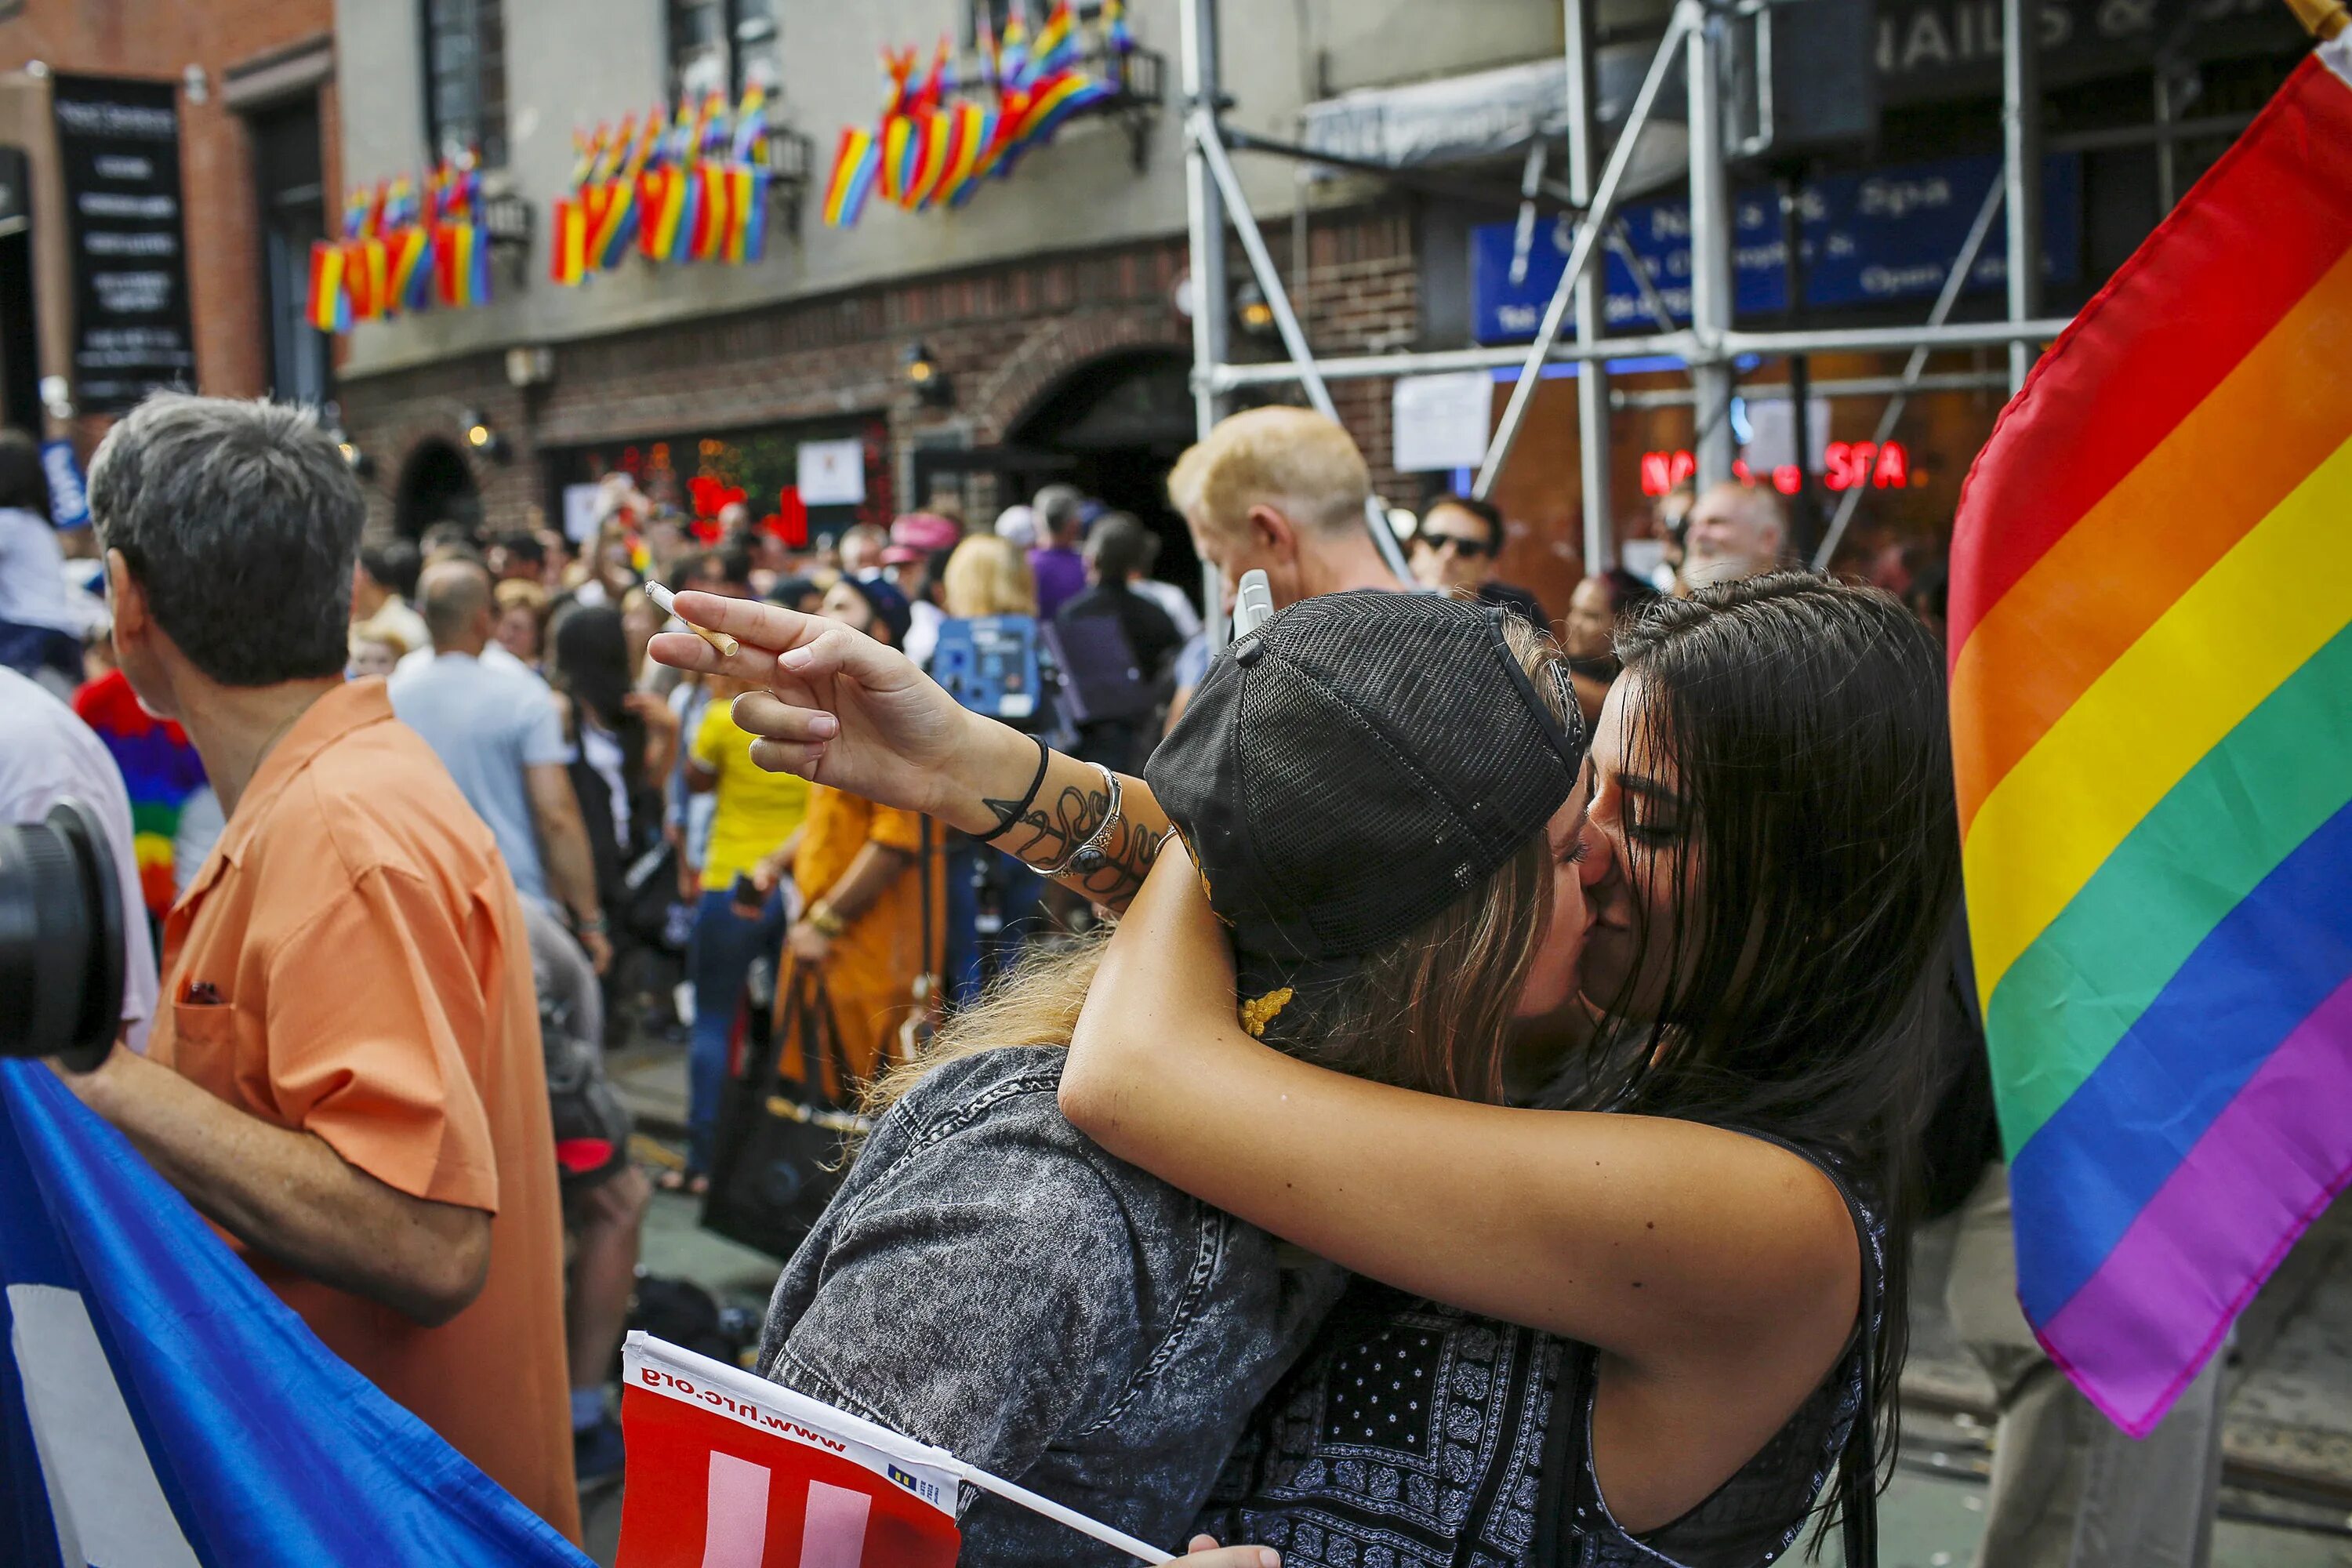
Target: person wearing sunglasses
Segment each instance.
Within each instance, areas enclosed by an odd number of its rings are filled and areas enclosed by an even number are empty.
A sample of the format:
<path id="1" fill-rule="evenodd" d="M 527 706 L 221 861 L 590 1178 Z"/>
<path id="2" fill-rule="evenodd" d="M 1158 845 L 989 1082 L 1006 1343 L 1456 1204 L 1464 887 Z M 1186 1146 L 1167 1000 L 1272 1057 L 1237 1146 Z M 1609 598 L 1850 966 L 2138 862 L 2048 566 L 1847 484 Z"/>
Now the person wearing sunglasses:
<path id="1" fill-rule="evenodd" d="M 1495 571 L 1506 532 L 1501 510 L 1485 500 L 1450 494 L 1431 504 L 1423 515 L 1412 540 L 1412 569 L 1417 581 L 1424 587 L 1479 600 L 1519 615 L 1538 629 L 1550 631 L 1550 622 L 1537 596 L 1527 589 L 1496 580 Z"/>

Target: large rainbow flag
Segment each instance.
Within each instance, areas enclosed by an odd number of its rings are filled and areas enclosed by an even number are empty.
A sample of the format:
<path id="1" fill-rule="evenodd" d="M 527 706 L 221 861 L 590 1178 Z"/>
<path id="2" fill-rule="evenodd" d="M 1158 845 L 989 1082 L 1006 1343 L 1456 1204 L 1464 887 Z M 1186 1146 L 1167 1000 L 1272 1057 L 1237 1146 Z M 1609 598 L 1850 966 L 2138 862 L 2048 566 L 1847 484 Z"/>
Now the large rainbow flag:
<path id="1" fill-rule="evenodd" d="M 2350 37 L 2319 49 L 2052 349 L 2007 412 L 1967 483 L 1954 537 L 1952 710 L 1971 930 L 2011 1180 L 2021 1300 L 2043 1346 L 2088 1397 L 2130 1435 L 2145 1436 L 2221 1342 L 2239 1309 L 2352 1173 L 2352 59 Z"/>

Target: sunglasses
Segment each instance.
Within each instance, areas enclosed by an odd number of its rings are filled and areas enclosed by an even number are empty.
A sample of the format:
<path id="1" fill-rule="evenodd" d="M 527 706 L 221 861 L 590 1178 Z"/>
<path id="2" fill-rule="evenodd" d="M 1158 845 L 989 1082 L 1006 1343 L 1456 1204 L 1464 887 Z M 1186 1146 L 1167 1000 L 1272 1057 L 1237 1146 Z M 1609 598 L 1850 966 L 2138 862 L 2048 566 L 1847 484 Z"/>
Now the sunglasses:
<path id="1" fill-rule="evenodd" d="M 1417 542 L 1434 553 L 1450 547 L 1458 557 L 1465 559 L 1476 559 L 1491 554 L 1491 546 L 1485 541 L 1448 532 L 1433 532 L 1420 535 Z"/>

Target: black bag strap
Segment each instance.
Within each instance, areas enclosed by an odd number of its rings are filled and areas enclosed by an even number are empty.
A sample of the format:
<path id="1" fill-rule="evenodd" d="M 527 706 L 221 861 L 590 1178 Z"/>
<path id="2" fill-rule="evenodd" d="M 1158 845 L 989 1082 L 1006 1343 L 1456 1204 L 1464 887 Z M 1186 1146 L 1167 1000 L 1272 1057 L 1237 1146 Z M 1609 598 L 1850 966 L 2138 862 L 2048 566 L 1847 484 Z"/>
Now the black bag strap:
<path id="1" fill-rule="evenodd" d="M 806 968 L 794 960 L 786 978 L 793 1010 L 775 1045 L 775 1078 L 780 1084 L 790 1082 L 782 1076 L 784 1038 L 788 1036 L 798 1038 L 803 1069 L 810 1081 L 796 1086 L 812 1099 L 821 1099 L 827 1109 L 841 1109 L 845 1105 L 853 1075 L 822 970 Z"/>

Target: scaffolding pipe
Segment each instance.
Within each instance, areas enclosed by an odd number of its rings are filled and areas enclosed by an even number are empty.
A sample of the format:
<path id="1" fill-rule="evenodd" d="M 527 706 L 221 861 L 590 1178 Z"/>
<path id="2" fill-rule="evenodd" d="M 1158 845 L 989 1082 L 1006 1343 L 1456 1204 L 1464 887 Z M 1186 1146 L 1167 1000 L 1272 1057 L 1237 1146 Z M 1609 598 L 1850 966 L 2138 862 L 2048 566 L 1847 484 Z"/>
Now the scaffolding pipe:
<path id="1" fill-rule="evenodd" d="M 1722 342 L 1734 327 L 1734 263 L 1731 195 L 1725 161 L 1723 111 L 1717 70 L 1720 41 L 1716 23 L 1703 16 L 1687 30 L 1687 78 L 1692 326 L 1705 350 L 1691 368 L 1698 420 L 1696 450 L 1696 479 L 1701 489 L 1733 479 L 1738 444 L 1727 414 L 1733 392 L 1732 352 Z"/>
<path id="2" fill-rule="evenodd" d="M 1578 396 L 1583 558 L 1587 574 L 1603 572 L 1615 562 L 1610 453 L 1611 413 L 1605 362 L 1591 362 L 1579 376 Z M 1568 181 L 1570 197 L 1580 209 L 1590 209 L 1594 193 L 1597 134 L 1592 45 L 1594 30 L 1592 0 L 1562 0 L 1567 55 Z M 1578 342 L 1597 342 L 1604 325 L 1601 268 L 1589 265 L 1574 285 L 1573 308 Z M 1626 252 L 1638 284 L 1648 284 L 1647 273 L 1623 237 L 1622 221 L 1612 217 L 1608 226 L 1609 237 Z M 1669 316 L 1658 323 L 1668 331 L 1675 327 Z M 1655 289 L 1644 288 L 1645 301 L 1654 299 Z"/>
<path id="3" fill-rule="evenodd" d="M 1815 379 L 1809 384 L 1810 396 L 1829 400 L 1885 397 L 1909 391 L 1984 391 L 2007 389 L 2006 367 L 1997 372 L 1958 372 L 1925 374 L 1908 382 L 1901 375 Z M 1611 390 L 1612 410 L 1657 408 L 1692 406 L 1696 395 L 1686 389 Z M 1790 400 L 1793 391 L 1789 382 L 1743 382 L 1741 395 L 1746 405 Z"/>
<path id="4" fill-rule="evenodd" d="M 1472 493 L 1482 500 L 1487 495 L 1511 449 L 1536 392 L 1543 363 L 1553 355 L 1577 283 L 1591 263 L 1606 231 L 1618 193 L 1682 39 L 1702 15 L 1696 0 L 1680 0 L 1604 168 L 1590 206 L 1580 222 L 1562 276 L 1549 304 L 1536 337 L 1524 354 L 1521 374 L 1482 462 Z M 1600 359 L 1591 343 L 1580 343 L 1578 357 Z"/>
<path id="5" fill-rule="evenodd" d="M 1928 316 L 1927 326 L 1931 331 L 1941 327 L 1956 304 L 2006 197 L 2005 182 L 1996 181 L 1991 184 Z M 1920 384 L 1930 353 L 1926 347 L 1914 348 L 1895 393 L 1883 411 L 1872 444 L 1884 447 L 1899 422 L 1912 391 Z M 1850 486 L 1841 499 L 1839 508 L 1814 556 L 1811 565 L 1815 571 L 1825 571 L 1856 511 L 1864 486 Z"/>
<path id="6" fill-rule="evenodd" d="M 1318 359 L 1315 366 L 1327 382 L 1522 366 L 1526 352 L 1519 346 L 1410 352 Z M 1556 344 L 1549 358 L 1557 363 L 1664 356 L 1683 359 L 1697 352 L 1690 333 L 1679 333 L 1603 339 L 1592 345 L 1564 342 Z M 1286 361 L 1213 365 L 1208 379 L 1221 392 L 1294 381 L 1297 375 Z"/>
<path id="7" fill-rule="evenodd" d="M 1220 138 L 1214 119 L 1205 108 L 1194 109 L 1189 127 L 1191 142 L 1199 150 L 1223 199 L 1286 350 L 1292 374 L 1302 386 L 1316 411 L 1337 422 L 1337 410 L 1307 346 L 1284 287 Z"/>
<path id="8" fill-rule="evenodd" d="M 2005 198 L 2007 208 L 2007 310 L 2012 322 L 2027 321 L 2040 310 L 2042 258 L 2041 110 L 2038 0 L 2001 0 L 2003 38 L 2002 116 Z M 2027 340 L 2011 340 L 2009 350 L 2012 395 L 2021 389 L 2035 356 Z"/>
<path id="9" fill-rule="evenodd" d="M 1228 312 L 1222 201 L 1198 143 L 1188 142 L 1185 163 L 1190 273 L 1192 291 L 1193 393 L 1197 439 L 1205 437 L 1223 414 L 1223 390 L 1216 384 L 1215 370 L 1228 358 Z M 1180 67 L 1181 89 L 1190 105 L 1208 110 L 1217 103 L 1218 52 L 1214 0 L 1180 0 Z M 1223 580 L 1218 567 L 1205 560 L 1201 563 L 1202 618 L 1212 651 L 1223 648 L 1227 639 Z"/>
<path id="10" fill-rule="evenodd" d="M 1723 334 L 1720 347 L 1728 358 L 1753 354 L 1766 357 L 1835 352 L 1890 352 L 1916 348 L 1940 350 L 2048 342 L 2061 334 L 2071 323 L 2066 318 L 1955 323 L 1934 329 L 1909 327 L 1838 329 L 1828 328 L 1790 331 L 1733 331 Z"/>

